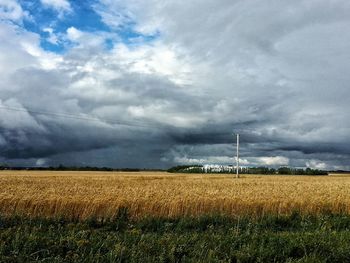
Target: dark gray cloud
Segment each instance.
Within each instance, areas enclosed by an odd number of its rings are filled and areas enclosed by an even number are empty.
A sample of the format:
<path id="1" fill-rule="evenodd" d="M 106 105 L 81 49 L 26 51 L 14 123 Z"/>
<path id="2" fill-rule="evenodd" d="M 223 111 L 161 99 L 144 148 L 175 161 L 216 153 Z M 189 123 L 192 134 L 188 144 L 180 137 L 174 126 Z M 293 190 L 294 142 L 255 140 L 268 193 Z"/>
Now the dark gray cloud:
<path id="1" fill-rule="evenodd" d="M 173 0 L 119 1 L 100 0 L 94 7 L 108 27 L 115 28 L 133 20 L 134 29 L 144 34 L 158 33 L 159 37 L 152 42 L 142 42 L 128 45 L 118 42 L 119 37 L 106 32 L 87 33 L 71 26 L 61 40 L 75 42 L 64 55 L 47 52 L 40 47 L 39 36 L 22 28 L 17 22 L 28 15 L 24 10 L 16 8 L 15 13 L 0 14 L 0 68 L 2 75 L 0 82 L 0 162 L 28 165 L 56 165 L 60 163 L 71 165 L 92 165 L 122 167 L 165 167 L 179 163 L 233 163 L 234 141 L 233 132 L 242 133 L 242 163 L 248 165 L 288 165 L 329 169 L 350 169 L 349 81 L 350 3 L 344 0 L 328 1 L 250 1 L 218 1 L 195 0 L 186 2 Z M 112 50 L 106 50 L 104 40 L 112 37 L 116 43 Z M 18 111 L 8 109 L 19 108 L 27 110 Z M 59 113 L 55 115 L 36 112 Z"/>

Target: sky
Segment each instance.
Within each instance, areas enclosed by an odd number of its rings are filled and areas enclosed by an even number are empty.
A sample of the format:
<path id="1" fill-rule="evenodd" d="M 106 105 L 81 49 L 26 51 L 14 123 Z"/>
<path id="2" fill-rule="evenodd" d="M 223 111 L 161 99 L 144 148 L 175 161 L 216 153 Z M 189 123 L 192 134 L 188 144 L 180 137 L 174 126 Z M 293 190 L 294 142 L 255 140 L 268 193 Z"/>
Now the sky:
<path id="1" fill-rule="evenodd" d="M 217 0 L 36 0 L 0 0 L 0 164 L 24 166 L 53 166 L 60 165 L 160 168 L 183 164 L 234 164 L 235 132 L 241 135 L 241 164 L 245 166 L 286 166 L 336 170 L 350 170 L 350 51 L 350 2 L 346 0 Z"/>

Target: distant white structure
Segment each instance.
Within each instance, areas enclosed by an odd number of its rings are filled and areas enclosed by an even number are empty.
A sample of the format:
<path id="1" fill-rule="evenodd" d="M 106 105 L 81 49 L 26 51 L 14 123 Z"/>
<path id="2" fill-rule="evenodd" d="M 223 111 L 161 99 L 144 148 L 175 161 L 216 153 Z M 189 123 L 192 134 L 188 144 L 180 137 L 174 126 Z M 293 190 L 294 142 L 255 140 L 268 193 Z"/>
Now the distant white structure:
<path id="1" fill-rule="evenodd" d="M 190 171 L 198 171 L 198 170 L 205 173 L 233 173 L 236 171 L 236 167 L 232 165 L 226 165 L 210 164 L 206 164 L 202 166 L 194 166 L 186 168 L 185 170 Z M 241 169 L 241 168 L 242 167 L 238 168 Z"/>
<path id="2" fill-rule="evenodd" d="M 236 168 L 231 165 L 223 165 L 209 164 L 205 164 L 207 165 L 203 165 L 203 170 L 205 173 L 216 172 L 233 172 L 235 169 Z"/>

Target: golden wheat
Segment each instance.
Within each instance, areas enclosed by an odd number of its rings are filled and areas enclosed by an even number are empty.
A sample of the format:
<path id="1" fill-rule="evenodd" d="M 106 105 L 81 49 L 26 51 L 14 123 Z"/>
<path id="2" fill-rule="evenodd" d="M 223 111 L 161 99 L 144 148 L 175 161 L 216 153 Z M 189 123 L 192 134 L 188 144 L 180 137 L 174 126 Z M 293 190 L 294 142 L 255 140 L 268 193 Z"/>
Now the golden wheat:
<path id="1" fill-rule="evenodd" d="M 304 176 L 272 176 L 246 175 L 239 179 L 235 179 L 230 175 L 206 175 L 172 174 L 156 172 L 124 173 L 82 172 L 2 171 L 0 175 L 0 214 L 7 215 L 20 215 L 50 217 L 62 217 L 80 219 L 85 219 L 90 217 L 105 218 L 113 217 L 119 207 L 127 207 L 131 216 L 137 218 L 145 216 L 160 216 L 164 217 L 193 216 L 214 213 L 236 216 L 244 215 L 259 216 L 266 214 L 289 214 L 295 211 L 305 214 L 317 214 L 328 212 L 350 214 L 350 176 L 324 176 L 320 177 Z"/>

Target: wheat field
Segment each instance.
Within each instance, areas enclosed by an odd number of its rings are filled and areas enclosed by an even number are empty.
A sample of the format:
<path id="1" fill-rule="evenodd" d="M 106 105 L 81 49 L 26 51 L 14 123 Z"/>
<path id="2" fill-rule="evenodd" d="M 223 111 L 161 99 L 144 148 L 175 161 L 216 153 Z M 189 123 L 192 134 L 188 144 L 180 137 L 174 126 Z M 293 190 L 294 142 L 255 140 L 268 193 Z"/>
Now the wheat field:
<path id="1" fill-rule="evenodd" d="M 141 218 L 146 216 L 167 217 L 190 216 L 197 216 L 215 213 L 233 216 L 242 216 L 247 215 L 259 217 L 267 214 L 284 215 L 297 211 L 303 214 L 340 213 L 350 214 L 350 175 L 310 176 L 287 176 L 245 175 L 236 180 L 232 175 L 184 174 L 172 174 L 160 172 L 80 172 L 32 171 L 1 171 L 0 176 L 0 214 L 7 216 L 16 215 L 24 215 L 32 217 L 61 217 L 80 220 L 93 217 L 101 219 L 113 218 L 120 207 L 127 207 L 130 216 L 134 218 Z"/>

